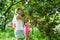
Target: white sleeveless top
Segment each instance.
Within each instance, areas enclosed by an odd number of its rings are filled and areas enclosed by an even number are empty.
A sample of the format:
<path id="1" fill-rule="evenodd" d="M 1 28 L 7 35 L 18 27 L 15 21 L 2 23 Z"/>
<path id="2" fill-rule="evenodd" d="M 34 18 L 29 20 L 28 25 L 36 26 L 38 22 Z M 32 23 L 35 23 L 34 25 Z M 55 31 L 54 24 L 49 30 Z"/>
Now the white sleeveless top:
<path id="1" fill-rule="evenodd" d="M 18 20 L 15 18 L 19 15 L 17 14 L 18 15 L 14 15 L 14 17 L 12 21 L 12 23 L 15 23 L 16 25 L 15 31 L 16 30 L 23 30 L 23 21 L 22 20 Z"/>

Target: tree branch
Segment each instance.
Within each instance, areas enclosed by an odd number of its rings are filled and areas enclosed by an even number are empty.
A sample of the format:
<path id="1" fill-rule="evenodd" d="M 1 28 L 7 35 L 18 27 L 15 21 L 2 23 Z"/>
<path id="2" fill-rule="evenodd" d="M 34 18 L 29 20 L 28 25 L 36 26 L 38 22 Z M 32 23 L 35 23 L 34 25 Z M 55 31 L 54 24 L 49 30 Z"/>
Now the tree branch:
<path id="1" fill-rule="evenodd" d="M 14 5 L 15 5 L 19 3 L 20 2 L 22 1 L 19 1 L 13 4 Z"/>
<path id="2" fill-rule="evenodd" d="M 19 1 L 14 4 L 12 3 L 7 9 L 4 14 L 5 17 L 6 15 L 9 11 L 13 5 L 15 5 L 21 1 Z"/>
<path id="3" fill-rule="evenodd" d="M 10 9 L 13 5 L 12 3 L 7 9 L 4 14 L 5 17 L 6 15 Z"/>

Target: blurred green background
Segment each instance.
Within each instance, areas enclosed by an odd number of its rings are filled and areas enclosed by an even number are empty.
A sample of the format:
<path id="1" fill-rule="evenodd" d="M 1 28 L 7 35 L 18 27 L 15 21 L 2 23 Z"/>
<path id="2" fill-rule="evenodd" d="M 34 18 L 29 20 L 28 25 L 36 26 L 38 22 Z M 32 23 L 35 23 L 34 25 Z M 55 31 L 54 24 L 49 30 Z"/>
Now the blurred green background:
<path id="1" fill-rule="evenodd" d="M 31 25 L 30 30 L 30 40 L 60 40 L 60 0 L 0 0 L 0 40 L 15 40 L 14 33 L 14 31 L 11 24 L 12 19 L 14 14 L 14 10 L 19 7 L 22 7 L 20 8 L 24 9 L 24 14 L 26 14 L 29 10 L 30 14 L 29 17 L 29 21 Z M 23 38 L 21 39 L 24 39 L 24 35 Z"/>

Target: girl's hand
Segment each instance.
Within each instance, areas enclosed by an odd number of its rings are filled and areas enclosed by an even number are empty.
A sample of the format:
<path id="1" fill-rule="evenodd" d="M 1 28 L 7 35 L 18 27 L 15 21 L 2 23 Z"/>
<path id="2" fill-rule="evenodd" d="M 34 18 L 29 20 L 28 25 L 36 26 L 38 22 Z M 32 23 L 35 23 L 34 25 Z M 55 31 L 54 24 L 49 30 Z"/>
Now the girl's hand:
<path id="1" fill-rule="evenodd" d="M 30 12 L 28 10 L 27 15 L 30 15 Z"/>

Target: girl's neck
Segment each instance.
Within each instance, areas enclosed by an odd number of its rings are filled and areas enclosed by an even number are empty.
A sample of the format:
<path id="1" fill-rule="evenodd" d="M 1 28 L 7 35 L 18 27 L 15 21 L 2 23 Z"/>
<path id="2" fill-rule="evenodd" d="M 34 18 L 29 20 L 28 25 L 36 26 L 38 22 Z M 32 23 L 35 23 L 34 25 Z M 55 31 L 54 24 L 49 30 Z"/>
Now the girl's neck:
<path id="1" fill-rule="evenodd" d="M 17 13 L 17 15 L 22 15 L 18 13 Z"/>

